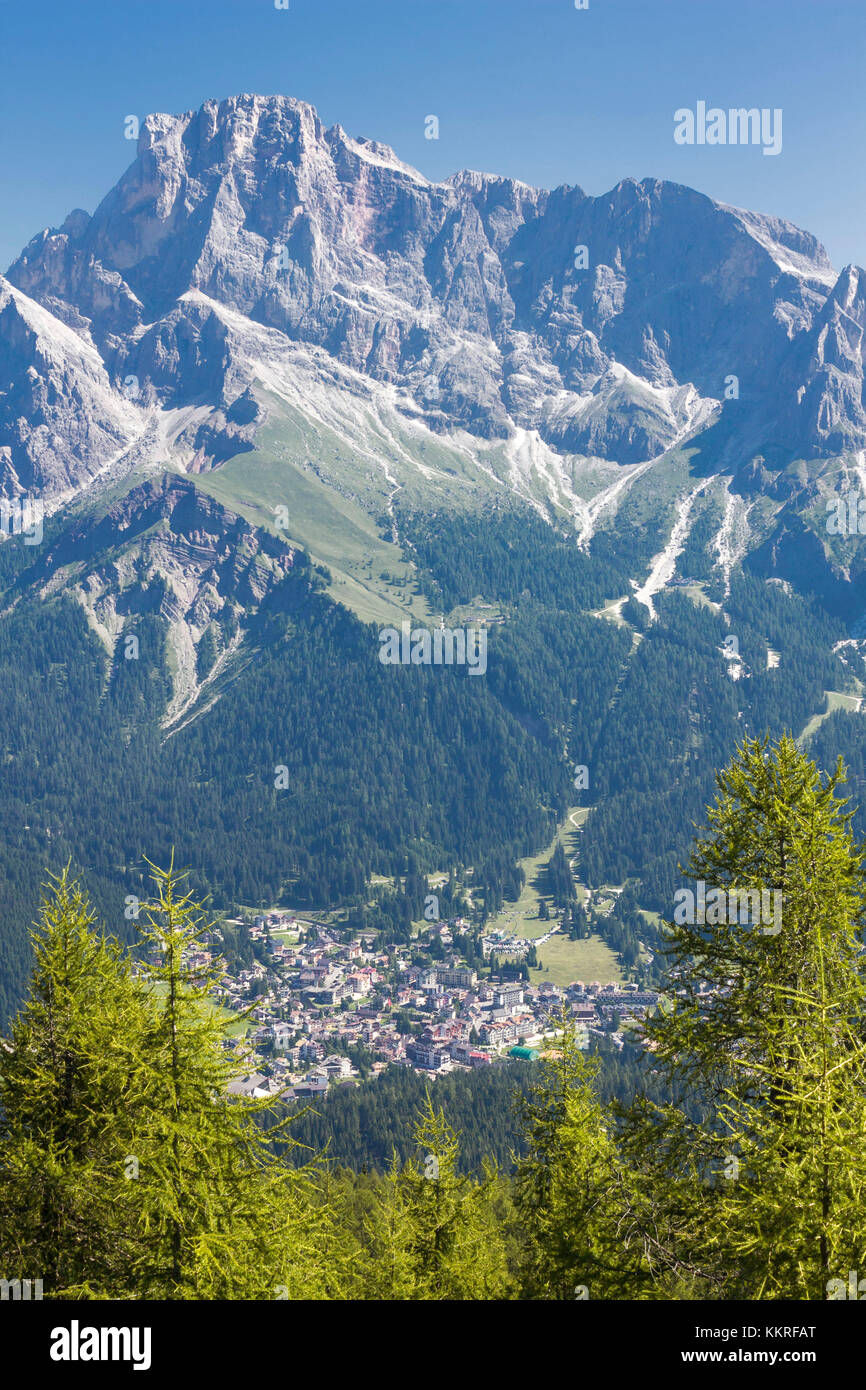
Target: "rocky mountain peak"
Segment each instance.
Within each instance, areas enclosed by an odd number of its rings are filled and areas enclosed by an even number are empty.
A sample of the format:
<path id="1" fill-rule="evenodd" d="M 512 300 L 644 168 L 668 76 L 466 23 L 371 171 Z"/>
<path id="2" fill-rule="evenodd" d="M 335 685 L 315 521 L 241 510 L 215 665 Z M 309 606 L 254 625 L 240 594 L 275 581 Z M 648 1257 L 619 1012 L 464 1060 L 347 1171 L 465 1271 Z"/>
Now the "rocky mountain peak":
<path id="1" fill-rule="evenodd" d="M 293 352 L 312 352 L 325 394 L 336 373 L 394 390 L 400 408 L 438 434 L 465 431 L 480 441 L 508 441 L 529 431 L 559 455 L 591 455 L 624 465 L 650 460 L 726 411 L 731 420 L 717 465 L 733 468 L 758 451 L 809 457 L 855 439 L 863 427 L 859 272 L 850 267 L 838 281 L 818 240 L 783 220 L 723 205 L 687 187 L 652 178 L 626 178 L 598 198 L 570 185 L 548 192 L 504 176 L 464 171 L 436 184 L 408 165 L 386 144 L 323 125 L 313 106 L 291 97 L 244 93 L 177 116 L 156 113 L 143 121 L 135 160 L 90 218 L 78 210 L 58 229 L 34 237 L 8 273 L 16 292 L 86 345 L 90 373 L 108 396 L 93 403 L 99 431 L 119 447 L 134 426 L 129 407 L 222 412 L 194 445 L 198 468 L 254 443 L 256 414 L 242 426 L 226 414 L 239 394 L 273 389 Z M 40 410 L 55 417 L 53 461 L 41 474 L 58 488 L 91 478 L 106 457 L 67 383 L 65 415 L 46 395 Z M 10 329 L 0 421 L 20 436 L 18 401 L 37 409 L 25 379 L 30 368 L 40 374 L 33 338 Z M 19 480 L 40 467 L 19 436 L 14 445 Z M 737 410 L 728 410 L 725 383 L 738 381 Z"/>

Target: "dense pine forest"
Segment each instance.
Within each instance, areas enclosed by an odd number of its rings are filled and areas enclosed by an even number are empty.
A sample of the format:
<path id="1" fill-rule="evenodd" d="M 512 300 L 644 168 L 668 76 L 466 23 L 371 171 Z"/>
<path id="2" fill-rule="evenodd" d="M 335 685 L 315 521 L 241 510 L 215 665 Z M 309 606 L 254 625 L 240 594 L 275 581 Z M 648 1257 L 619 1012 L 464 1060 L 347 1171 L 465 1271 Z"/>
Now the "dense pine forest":
<path id="1" fill-rule="evenodd" d="M 0 937 L 0 1020 L 8 1019 L 22 995 L 30 963 L 28 931 L 44 868 L 83 873 L 96 908 L 122 940 L 135 940 L 123 904 L 146 889 L 143 854 L 165 863 L 173 848 L 217 911 L 282 903 L 311 908 L 341 905 L 383 923 L 382 911 L 368 908 L 373 874 L 404 880 L 442 870 L 473 887 L 485 918 L 519 891 L 517 860 L 545 845 L 574 801 L 593 808 L 580 839 L 580 871 L 584 882 L 626 887 L 602 933 L 627 967 L 638 960 L 642 910 L 669 912 L 690 832 L 712 792 L 713 775 L 745 733 L 799 732 L 824 704 L 825 689 L 846 689 L 863 664 L 853 647 L 843 663 L 831 649 L 846 636 L 840 620 L 781 585 L 735 570 L 727 597 L 708 579 L 705 603 L 674 589 L 657 597 L 654 623 L 633 599 L 623 604 L 623 623 L 599 616 L 604 602 L 629 591 L 627 572 L 653 548 L 649 533 L 619 537 L 616 549 L 602 530 L 586 554 L 531 512 L 496 507 L 481 518 L 400 516 L 405 552 L 419 567 L 419 588 L 444 609 L 482 597 L 506 618 L 490 632 L 485 679 L 469 679 L 465 668 L 384 667 L 376 660 L 377 632 L 326 596 L 324 575 L 298 551 L 293 568 L 252 618 L 237 603 L 202 637 L 196 660 L 200 676 L 243 625 L 242 653 L 207 710 L 169 730 L 163 723 L 173 684 L 166 642 L 172 597 L 161 576 L 143 573 L 130 598 L 136 659 L 120 641 L 110 656 L 71 594 L 34 595 L 39 563 L 20 548 L 0 547 L 0 580 L 6 589 L 0 623 L 0 699 L 5 793 L 0 811 L 0 868 L 4 884 L 4 930 Z M 819 730 L 822 759 L 844 745 L 859 776 L 861 736 L 837 716 Z M 732 681 L 723 647 L 735 637 L 743 678 Z M 574 790 L 574 767 L 587 767 L 589 784 Z M 61 522 L 47 528 L 48 544 L 63 543 Z M 773 648 L 783 654 L 779 666 L 767 664 Z M 390 914 L 409 928 L 407 910 Z"/>
<path id="2" fill-rule="evenodd" d="M 330 1161 L 347 1170 L 384 1173 L 395 1155 L 400 1163 L 408 1162 L 414 1150 L 413 1123 L 431 1087 L 430 1080 L 404 1067 L 391 1067 L 373 1084 L 337 1088 L 325 1105 L 297 1105 L 289 1133 L 301 1147 L 286 1146 L 285 1155 L 294 1163 L 303 1163 L 305 1152 L 326 1153 Z M 448 1125 L 461 1136 L 458 1170 L 480 1178 L 485 1161 L 493 1161 L 501 1172 L 510 1173 L 526 1148 L 518 1116 L 518 1100 L 530 1092 L 538 1071 L 538 1064 L 503 1058 L 501 1064 L 475 1072 L 463 1071 L 437 1077 L 432 1091 Z M 596 1088 L 602 1101 L 626 1101 L 642 1090 L 660 1099 L 665 1093 L 663 1083 L 641 1049 L 627 1048 L 624 1054 L 601 1042 L 594 1054 L 597 1067 Z"/>

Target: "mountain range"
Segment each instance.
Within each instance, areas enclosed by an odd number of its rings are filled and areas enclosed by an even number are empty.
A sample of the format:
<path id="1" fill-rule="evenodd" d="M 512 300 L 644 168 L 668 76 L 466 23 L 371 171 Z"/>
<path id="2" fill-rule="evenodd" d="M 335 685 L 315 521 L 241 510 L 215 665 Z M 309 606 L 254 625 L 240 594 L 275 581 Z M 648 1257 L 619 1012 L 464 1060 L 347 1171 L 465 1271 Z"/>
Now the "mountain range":
<path id="1" fill-rule="evenodd" d="M 79 209 L 32 239 L 0 280 L 0 496 L 42 498 L 48 519 L 42 547 L 0 546 L 0 648 L 8 671 L 29 660 L 3 631 L 58 630 L 6 707 L 6 759 L 16 788 L 6 828 L 31 867 L 61 850 L 85 864 L 94 836 L 58 826 L 43 783 L 50 740 L 61 739 L 71 646 L 94 680 L 74 696 L 81 759 L 62 773 L 77 787 L 84 767 L 118 779 L 123 748 L 136 750 L 143 824 L 99 860 L 105 883 L 129 887 L 130 864 L 168 829 L 161 811 L 179 768 L 235 756 L 216 713 L 232 698 L 248 713 L 268 662 L 297 661 L 299 707 L 320 711 L 349 674 L 372 711 L 379 696 L 356 665 L 366 623 L 503 620 L 493 647 L 482 722 L 499 749 L 497 777 L 469 816 L 449 802 L 450 786 L 483 774 L 457 762 L 427 771 L 416 789 L 430 819 L 395 837 L 394 826 L 368 827 L 369 799 L 304 813 L 266 849 L 256 884 L 264 899 L 284 890 L 278 850 L 291 842 L 291 879 L 317 864 L 320 897 L 336 884 L 342 830 L 364 824 L 365 846 L 350 891 L 376 868 L 373 842 L 388 846 L 390 872 L 410 840 L 423 868 L 465 858 L 470 829 L 497 801 L 534 828 L 499 836 L 509 855 L 528 852 L 564 809 L 568 762 L 597 763 L 590 786 L 600 808 L 586 834 L 586 864 L 598 875 L 644 876 L 645 902 L 664 907 L 659 864 L 678 845 L 707 780 L 738 731 L 825 719 L 824 688 L 860 707 L 866 572 L 856 537 L 827 529 L 827 501 L 866 484 L 866 404 L 863 355 L 866 273 L 853 265 L 836 272 L 817 238 L 781 219 L 732 207 L 669 181 L 626 179 L 598 198 L 570 185 L 547 191 L 507 177 L 466 171 L 433 183 L 379 142 L 324 126 L 312 106 L 286 96 L 239 95 L 178 116 L 147 116 L 132 164 L 92 214 Z M 265 843 L 272 768 L 288 757 L 264 714 L 246 729 L 263 800 L 244 803 L 243 823 Z M 430 712 L 406 690 L 376 738 L 402 759 Z M 611 850 L 616 817 L 666 795 L 656 842 Z M 15 742 L 21 709 L 59 680 L 45 728 Z M 224 806 L 222 861 L 203 851 L 199 868 L 210 888 L 227 872 L 234 809 Z M 151 642 L 149 676 L 131 682 L 128 638 Z M 624 753 L 641 718 L 653 722 L 662 771 L 648 766 L 653 736 Z M 458 681 L 466 750 L 477 715 Z M 737 661 L 718 655 L 726 631 L 739 636 Z M 315 676 L 312 652 L 319 642 L 332 686 Z M 118 745 L 98 751 L 97 713 Z M 310 756 L 321 769 L 332 754 L 312 736 Z M 527 784 L 533 746 L 538 752 L 539 789 Z M 527 802 L 514 800 L 519 765 Z"/>
<path id="2" fill-rule="evenodd" d="M 691 189 L 657 180 L 625 180 L 600 198 L 569 186 L 546 192 L 509 178 L 465 171 L 433 184 L 380 143 L 323 127 L 313 107 L 289 98 L 244 95 L 177 116 L 151 115 L 142 122 L 135 161 L 91 216 L 80 210 L 31 240 L 0 285 L 0 484 L 6 496 L 40 490 L 51 507 L 100 482 L 150 469 L 203 474 L 281 437 L 291 464 L 373 517 L 389 513 L 398 491 L 411 503 L 472 505 L 491 492 L 511 493 L 573 528 L 584 544 L 653 463 L 688 445 L 703 474 L 724 478 L 728 497 L 761 492 L 803 506 L 802 476 L 777 477 L 800 460 L 821 476 L 832 458 L 857 471 L 866 439 L 862 342 L 865 309 L 863 272 L 850 266 L 836 274 L 818 240 L 783 220 L 724 206 Z M 746 546 L 766 537 L 760 521 Z"/>

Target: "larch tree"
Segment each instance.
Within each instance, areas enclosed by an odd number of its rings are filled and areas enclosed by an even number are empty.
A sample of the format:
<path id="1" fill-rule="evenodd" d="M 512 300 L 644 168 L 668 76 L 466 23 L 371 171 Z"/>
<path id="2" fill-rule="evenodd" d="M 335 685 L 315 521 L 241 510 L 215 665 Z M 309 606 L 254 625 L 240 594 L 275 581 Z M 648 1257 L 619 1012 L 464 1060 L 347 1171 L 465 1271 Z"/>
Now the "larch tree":
<path id="1" fill-rule="evenodd" d="M 42 899 L 40 920 L 31 935 L 34 965 L 29 993 L 0 1049 L 0 1269 L 5 1277 L 43 1279 L 43 1297 L 127 1297 L 135 1291 L 130 1271 L 139 1257 L 135 1194 L 130 1179 L 137 1132 L 146 1098 L 140 1060 L 149 1025 L 148 1009 L 120 947 L 95 929 L 95 918 L 83 893 L 66 871 L 51 881 Z"/>
<path id="2" fill-rule="evenodd" d="M 247 1101 L 228 1093 L 239 1064 L 222 1049 L 223 1025 L 210 1000 L 213 972 L 194 963 L 208 920 L 172 868 L 154 871 L 157 891 L 141 923 L 151 964 L 136 971 L 120 947 L 95 928 L 95 919 L 80 888 L 64 873 L 46 893 L 33 941 L 35 965 L 28 997 L 0 1050 L 0 1278 L 41 1280 L 45 1297 L 157 1299 L 332 1298 L 343 1297 L 351 1251 L 330 1197 L 327 1175 L 316 1161 L 295 1169 L 279 1157 L 278 1148 L 292 1143 L 276 1100 Z"/>
<path id="3" fill-rule="evenodd" d="M 841 765 L 824 777 L 788 735 L 774 744 L 747 738 L 728 768 L 717 776 L 718 795 L 687 868 L 698 884 L 692 900 L 684 889 L 669 932 L 670 985 L 656 1017 L 647 1022 L 647 1041 L 676 1098 L 662 1107 L 639 1099 L 626 1118 L 625 1144 L 629 1159 L 643 1175 L 645 1208 L 655 1226 L 657 1270 L 682 1297 L 822 1300 L 866 1262 L 866 1053 L 862 930 L 864 919 L 863 851 L 852 840 Z"/>
<path id="4" fill-rule="evenodd" d="M 143 1297 L 182 1299 L 324 1299 L 342 1296 L 348 1251 L 324 1192 L 324 1176 L 317 1162 L 294 1169 L 277 1154 L 278 1146 L 292 1143 L 274 1099 L 249 1100 L 232 1096 L 228 1089 L 239 1065 L 222 1050 L 223 1025 L 211 1002 L 215 968 L 193 962 L 211 925 L 191 892 L 182 892 L 182 878 L 172 866 L 153 870 L 156 893 L 143 907 L 142 933 L 152 960 L 147 977 L 155 1016 L 146 1062 L 154 1096 L 141 1142 L 138 1167 L 142 1213 L 151 1239 L 136 1272 Z"/>
<path id="5" fill-rule="evenodd" d="M 568 1019 L 552 1058 L 541 1061 L 538 1080 L 516 1103 L 526 1151 L 516 1160 L 515 1203 L 523 1234 L 521 1281 L 523 1297 L 548 1300 L 636 1299 L 643 1297 L 648 1275 L 643 1256 L 643 1234 L 636 1223 L 630 1192 L 629 1176 L 618 1158 L 613 1127 L 593 1087 L 598 1064 L 578 1047 L 574 1026 Z"/>
<path id="6" fill-rule="evenodd" d="M 506 1254 L 506 1245 L 497 1214 L 499 1208 L 496 1173 L 489 1166 L 480 1182 L 458 1172 L 459 1140 L 440 1110 L 436 1110 L 428 1093 L 415 1127 L 416 1151 L 400 1169 L 395 1156 L 386 1178 L 379 1208 L 367 1223 L 367 1253 L 364 1284 L 367 1297 L 385 1300 L 488 1300 L 508 1297 L 514 1290 Z"/>

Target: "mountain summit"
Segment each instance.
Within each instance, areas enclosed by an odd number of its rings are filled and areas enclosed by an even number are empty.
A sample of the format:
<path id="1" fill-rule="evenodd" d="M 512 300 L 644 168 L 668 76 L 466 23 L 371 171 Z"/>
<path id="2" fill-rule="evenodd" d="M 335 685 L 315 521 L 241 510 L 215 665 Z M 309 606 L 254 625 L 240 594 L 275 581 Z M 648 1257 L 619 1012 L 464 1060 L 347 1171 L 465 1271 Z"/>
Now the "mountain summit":
<path id="1" fill-rule="evenodd" d="M 136 159 L 91 217 L 77 209 L 60 228 L 35 236 L 10 269 L 1 300 L 5 483 L 57 492 L 88 481 L 124 444 L 129 448 L 153 427 L 153 411 L 201 407 L 224 412 L 255 382 L 279 389 L 279 355 L 303 345 L 322 392 L 331 384 L 364 395 L 371 382 L 387 386 L 398 411 L 436 432 L 465 431 L 477 439 L 506 441 L 528 430 L 549 450 L 632 464 L 654 457 L 722 412 L 728 378 L 738 380 L 736 432 L 724 459 L 746 438 L 751 453 L 820 455 L 864 442 L 861 274 L 850 267 L 837 279 L 819 242 L 787 222 L 724 206 L 690 189 L 652 179 L 624 181 L 597 199 L 569 186 L 547 192 L 508 178 L 465 172 L 433 184 L 384 145 L 324 127 L 312 106 L 287 97 L 242 95 L 177 116 L 151 115 L 142 123 Z"/>

